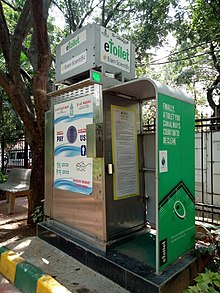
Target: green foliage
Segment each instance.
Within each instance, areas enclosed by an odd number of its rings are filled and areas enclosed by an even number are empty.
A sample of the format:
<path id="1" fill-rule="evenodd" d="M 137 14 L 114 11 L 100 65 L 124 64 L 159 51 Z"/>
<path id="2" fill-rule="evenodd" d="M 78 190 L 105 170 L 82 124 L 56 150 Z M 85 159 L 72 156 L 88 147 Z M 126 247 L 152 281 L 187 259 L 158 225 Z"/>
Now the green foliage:
<path id="1" fill-rule="evenodd" d="M 177 45 L 174 52 L 170 56 L 169 61 L 174 63 L 174 71 L 179 73 L 176 79 L 176 84 L 184 84 L 194 89 L 194 93 L 197 100 L 201 97 L 206 98 L 211 108 L 214 110 L 216 106 L 220 107 L 219 102 L 219 93 L 220 95 L 218 77 L 220 73 L 220 61 L 219 57 L 220 41 L 220 6 L 218 0 L 206 1 L 195 0 L 189 1 L 189 5 L 180 8 L 176 16 L 176 20 L 174 24 L 175 30 L 175 36 L 177 39 Z"/>
<path id="2" fill-rule="evenodd" d="M 0 183 L 3 183 L 7 181 L 8 177 L 8 175 L 3 174 L 0 170 Z"/>
<path id="3" fill-rule="evenodd" d="M 142 115 L 143 125 L 153 125 L 155 123 L 156 115 L 156 107 L 155 100 L 148 100 L 142 104 Z"/>
<path id="4" fill-rule="evenodd" d="M 12 107 L 9 101 L 3 91 L 3 90 L 0 89 L 0 101 L 1 105 L 0 116 L 1 116 L 0 123 L 0 136 L 5 138 L 4 139 L 4 143 L 9 146 L 14 145 L 19 138 L 23 135 L 23 124 L 21 120 L 16 113 Z"/>
<path id="5" fill-rule="evenodd" d="M 152 1 L 136 1 L 135 5 L 138 12 L 136 15 L 131 37 L 132 41 L 136 44 L 136 51 L 139 63 L 141 64 L 143 56 L 147 55 L 146 54 L 146 50 L 157 47 L 157 46 L 161 46 L 168 34 L 168 33 L 172 28 L 172 24 L 173 20 L 169 15 L 169 11 L 171 7 L 171 3 L 175 5 L 174 1 L 163 0 L 163 1 L 154 0 Z"/>
<path id="6" fill-rule="evenodd" d="M 45 217 L 44 210 L 43 200 L 42 203 L 42 204 L 36 207 L 34 211 L 31 216 L 32 216 L 32 219 L 35 224 L 39 222 L 40 222 L 44 221 Z"/>
<path id="7" fill-rule="evenodd" d="M 198 1 L 192 1 L 190 5 L 190 7 L 192 18 L 191 28 L 192 30 L 197 32 L 197 37 L 201 41 L 208 41 L 212 40 L 213 41 L 220 36 L 219 29 L 220 31 L 220 7 L 219 2 L 218 0 L 206 1 L 196 0 Z"/>
<path id="8" fill-rule="evenodd" d="M 211 224 L 207 224 L 200 222 L 197 224 L 196 247 L 196 251 L 200 254 L 201 258 L 204 255 L 209 258 L 208 267 L 206 268 L 204 273 L 200 273 L 195 279 L 196 284 L 194 286 L 190 286 L 182 293 L 216 293 L 220 292 L 220 227 Z"/>
<path id="9" fill-rule="evenodd" d="M 172 30 L 176 41 L 176 45 L 170 53 L 167 61 L 163 59 L 158 59 L 158 61 L 150 62 L 150 66 L 146 72 L 148 76 L 158 80 L 163 83 L 171 85 L 188 93 L 194 97 L 196 105 L 196 118 L 200 118 L 202 112 L 204 116 L 212 114 L 213 104 L 208 100 L 207 91 L 216 79 L 219 73 L 219 44 L 220 40 L 219 36 L 220 26 L 220 6 L 218 0 L 208 1 L 195 0 L 185 2 L 181 1 L 178 7 L 173 11 L 175 14 Z M 218 84 L 213 92 L 212 100 L 218 105 L 220 89 Z M 211 53 L 211 41 L 213 45 Z M 216 57 L 216 63 L 214 61 Z"/>
<path id="10" fill-rule="evenodd" d="M 13 32 L 14 28 L 17 23 L 19 16 L 20 13 L 24 4 L 25 0 L 13 0 L 9 2 L 7 3 L 9 4 L 5 4 L 2 0 L 3 3 L 2 3 L 5 13 L 6 16 L 7 14 L 7 18 L 11 20 L 10 21 L 8 24 L 8 27 L 11 34 Z"/>
<path id="11" fill-rule="evenodd" d="M 196 250 L 198 254 L 204 255 L 208 255 L 209 259 L 208 268 L 219 273 L 220 273 L 220 226 L 216 226 L 211 224 L 207 224 L 200 222 L 202 223 L 198 223 L 197 227 L 196 242 Z"/>
<path id="12" fill-rule="evenodd" d="M 56 48 L 57 44 L 58 44 L 62 41 L 63 37 L 63 33 L 62 29 L 56 26 L 55 23 L 55 18 L 51 16 L 49 16 L 48 19 L 48 24 L 47 22 L 48 28 L 48 32 L 51 46 L 52 54 L 55 58 L 56 54 Z"/>
<path id="13" fill-rule="evenodd" d="M 31 79 L 34 73 L 32 61 L 30 57 L 32 53 L 33 54 L 37 54 L 34 52 L 35 48 L 33 50 L 33 39 L 32 30 L 27 35 L 23 43 L 23 50 L 20 57 L 20 67 L 26 72 L 29 77 L 24 79 L 27 88 L 30 95 L 33 95 L 32 88 Z M 24 6 L 25 0 L 14 0 L 16 1 L 11 1 L 11 5 L 7 5 L 3 3 L 4 12 L 9 29 L 12 35 L 17 24 L 22 7 Z M 49 16 L 47 24 L 48 28 L 48 33 L 50 41 L 52 54 L 55 61 L 56 50 L 56 46 L 60 43 L 63 38 L 63 31 L 58 27 L 54 24 L 55 20 L 53 16 Z M 55 75 L 55 65 L 53 62 L 49 76 L 50 78 L 54 79 Z M 0 64 L 1 66 L 1 60 L 3 60 L 3 56 L 0 55 Z M 2 70 L 4 67 L 0 66 Z"/>
<path id="14" fill-rule="evenodd" d="M 3 183 L 7 181 L 8 177 L 8 175 L 3 174 L 0 170 L 0 183 Z M 0 193 L 0 200 L 5 200 L 6 199 L 6 195 L 4 191 L 1 190 Z"/>
<path id="15" fill-rule="evenodd" d="M 200 293 L 198 292 L 205 293 L 218 293 L 220 289 L 220 274 L 216 272 L 213 272 L 207 269 L 206 268 L 205 273 L 203 273 L 199 274 L 195 279 L 196 283 L 197 284 L 193 286 L 189 286 L 187 290 L 183 290 L 185 291 L 182 293 Z"/>

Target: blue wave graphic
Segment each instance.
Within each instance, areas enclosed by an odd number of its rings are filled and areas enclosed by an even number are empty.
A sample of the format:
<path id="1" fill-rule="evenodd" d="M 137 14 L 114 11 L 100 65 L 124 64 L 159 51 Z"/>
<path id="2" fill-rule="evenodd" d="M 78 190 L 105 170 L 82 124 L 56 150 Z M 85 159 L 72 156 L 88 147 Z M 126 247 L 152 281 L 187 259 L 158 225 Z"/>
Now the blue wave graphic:
<path id="1" fill-rule="evenodd" d="M 54 187 L 57 188 L 64 190 L 68 190 L 68 191 L 80 193 L 88 195 L 92 194 L 92 188 L 90 187 L 87 188 L 79 186 L 75 183 L 71 181 L 64 179 L 56 179 L 54 183 Z"/>
<path id="2" fill-rule="evenodd" d="M 66 116 L 62 116 L 57 118 L 54 120 L 54 124 L 60 123 L 60 122 L 69 118 L 69 117 L 67 114 Z"/>
<path id="3" fill-rule="evenodd" d="M 54 120 L 54 124 L 57 124 L 63 121 L 64 122 L 71 122 L 84 118 L 93 118 L 93 113 L 91 112 L 87 113 L 81 114 L 77 114 L 72 117 L 71 117 L 67 115 L 59 117 Z"/>
<path id="4" fill-rule="evenodd" d="M 73 157 L 79 155 L 81 155 L 81 148 L 79 147 L 68 145 L 59 145 L 61 146 L 57 146 L 54 150 L 54 156 L 57 156 L 62 153 L 65 153 L 65 157 Z"/>

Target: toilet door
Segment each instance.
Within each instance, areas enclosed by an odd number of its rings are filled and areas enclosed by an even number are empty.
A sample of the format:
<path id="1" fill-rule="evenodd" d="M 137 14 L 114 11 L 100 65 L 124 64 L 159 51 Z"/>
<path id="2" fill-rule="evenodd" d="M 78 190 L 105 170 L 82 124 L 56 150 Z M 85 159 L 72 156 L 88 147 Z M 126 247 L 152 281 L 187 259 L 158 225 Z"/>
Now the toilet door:
<path id="1" fill-rule="evenodd" d="M 143 227 L 145 219 L 143 197 L 143 193 L 140 189 L 139 158 L 138 145 L 139 120 L 139 105 L 136 100 L 130 100 L 113 96 L 106 94 L 103 99 L 104 111 L 105 156 L 106 170 L 105 182 L 106 190 L 106 215 L 107 233 L 108 239 L 110 239 L 130 233 Z"/>

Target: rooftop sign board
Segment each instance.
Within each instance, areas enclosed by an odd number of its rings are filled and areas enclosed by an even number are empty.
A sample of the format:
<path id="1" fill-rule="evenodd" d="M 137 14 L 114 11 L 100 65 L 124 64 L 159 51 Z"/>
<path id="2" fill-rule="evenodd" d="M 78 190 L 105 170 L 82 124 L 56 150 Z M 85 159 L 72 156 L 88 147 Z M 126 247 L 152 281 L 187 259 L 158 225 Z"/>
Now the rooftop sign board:
<path id="1" fill-rule="evenodd" d="M 79 76 L 80 74 L 90 70 L 99 68 L 104 73 L 106 72 L 121 76 L 121 80 L 132 80 L 135 76 L 134 45 L 129 41 L 117 35 L 108 29 L 96 24 L 91 24 L 77 31 L 73 34 L 69 36 L 57 47 L 56 60 L 56 81 L 61 82 L 67 80 L 71 80 L 75 76 Z"/>
<path id="2" fill-rule="evenodd" d="M 131 69 L 131 63 L 130 65 L 131 57 L 131 43 L 128 41 L 116 35 L 111 31 L 105 28 L 101 27 L 100 51 L 101 55 L 100 56 L 101 62 L 113 66 L 129 73 L 130 73 Z"/>

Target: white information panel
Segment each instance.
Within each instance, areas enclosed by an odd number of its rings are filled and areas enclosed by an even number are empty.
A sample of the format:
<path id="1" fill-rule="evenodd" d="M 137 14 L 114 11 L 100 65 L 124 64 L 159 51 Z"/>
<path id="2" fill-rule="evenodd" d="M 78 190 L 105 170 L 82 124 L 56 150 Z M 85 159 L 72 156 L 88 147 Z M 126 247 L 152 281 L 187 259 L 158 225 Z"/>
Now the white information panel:
<path id="1" fill-rule="evenodd" d="M 138 163 L 137 140 L 136 117 L 136 111 L 125 108 L 112 105 L 111 107 L 112 129 L 112 147 L 114 170 L 113 176 L 114 192 L 114 199 L 116 200 L 128 197 L 135 196 L 139 194 L 139 176 Z"/>
<path id="2" fill-rule="evenodd" d="M 66 42 L 61 46 L 61 56 L 72 50 L 80 45 L 84 42 L 86 41 L 86 30 L 83 30 L 82 32 L 76 35 L 72 38 Z"/>
<path id="3" fill-rule="evenodd" d="M 87 61 L 87 52 L 85 51 L 74 57 L 69 60 L 61 65 L 61 74 L 63 74 L 71 70 L 72 70 L 77 67 L 83 65 L 81 64 L 85 64 Z"/>
<path id="4" fill-rule="evenodd" d="M 160 173 L 167 172 L 168 172 L 168 154 L 167 150 L 162 150 L 164 151 L 159 151 L 159 160 L 160 164 L 159 167 L 160 165 L 159 171 Z"/>
<path id="5" fill-rule="evenodd" d="M 86 153 L 86 125 L 93 123 L 93 95 L 88 95 L 88 96 L 69 101 L 63 102 L 54 106 L 54 187 L 56 188 L 89 195 L 92 193 L 92 158 L 87 158 Z"/>
<path id="6" fill-rule="evenodd" d="M 123 70 L 127 72 L 131 72 L 131 51 L 130 46 L 131 48 L 131 43 L 123 38 L 114 34 L 113 32 L 103 27 L 101 27 L 101 47 L 100 56 L 101 62 L 105 63 Z"/>

